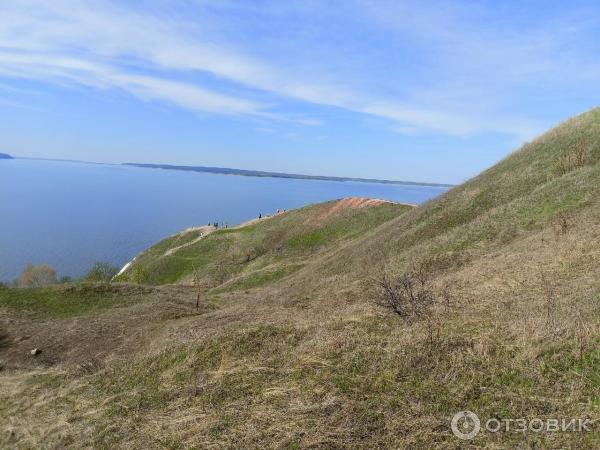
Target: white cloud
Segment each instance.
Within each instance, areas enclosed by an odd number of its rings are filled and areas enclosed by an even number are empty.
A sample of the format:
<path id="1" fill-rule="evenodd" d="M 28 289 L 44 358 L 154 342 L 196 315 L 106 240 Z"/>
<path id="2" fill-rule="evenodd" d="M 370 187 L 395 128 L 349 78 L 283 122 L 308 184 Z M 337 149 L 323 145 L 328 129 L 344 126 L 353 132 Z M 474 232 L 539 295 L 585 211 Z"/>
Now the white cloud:
<path id="1" fill-rule="evenodd" d="M 560 46 L 581 30 L 568 22 L 558 29 L 543 28 L 517 32 L 501 21 L 487 21 L 487 30 L 477 23 L 487 18 L 486 11 L 441 2 L 432 6 L 414 2 L 357 1 L 328 4 L 305 2 L 267 3 L 262 11 L 243 2 L 145 2 L 146 11 L 133 9 L 134 3 L 74 0 L 25 0 L 0 4 L 0 72 L 9 77 L 20 77 L 64 84 L 73 83 L 99 89 L 119 89 L 144 100 L 168 102 L 185 109 L 224 114 L 241 114 L 308 125 L 320 124 L 319 119 L 282 113 L 280 107 L 290 100 L 339 108 L 386 119 L 400 132 L 436 131 L 460 137 L 485 132 L 507 133 L 526 140 L 542 126 L 534 120 L 521 118 L 505 105 L 521 84 L 533 82 L 554 83 L 574 79 L 572 64 L 567 66 Z M 418 61 L 405 72 L 401 60 L 388 63 L 377 55 L 377 48 L 361 42 L 361 38 L 334 34 L 321 24 L 294 34 L 285 30 L 294 26 L 289 10 L 298 15 L 308 15 L 310 24 L 323 16 L 332 28 L 336 17 L 347 20 L 368 38 L 380 36 L 374 45 L 386 41 L 385 59 L 406 52 Z M 597 66 L 579 66 L 581 73 L 597 73 Z M 271 30 L 260 21 L 266 17 L 275 21 Z M 366 47 L 358 49 L 351 47 L 354 42 Z"/>
<path id="2" fill-rule="evenodd" d="M 194 85 L 153 77 L 124 73 L 107 66 L 79 59 L 49 55 L 23 55 L 0 52 L 0 73 L 7 75 L 33 79 L 42 79 L 64 84 L 69 82 L 100 89 L 119 89 L 145 100 L 167 101 L 181 107 L 196 111 L 230 114 L 245 114 L 262 115 L 262 106 L 255 102 L 219 94 Z"/>

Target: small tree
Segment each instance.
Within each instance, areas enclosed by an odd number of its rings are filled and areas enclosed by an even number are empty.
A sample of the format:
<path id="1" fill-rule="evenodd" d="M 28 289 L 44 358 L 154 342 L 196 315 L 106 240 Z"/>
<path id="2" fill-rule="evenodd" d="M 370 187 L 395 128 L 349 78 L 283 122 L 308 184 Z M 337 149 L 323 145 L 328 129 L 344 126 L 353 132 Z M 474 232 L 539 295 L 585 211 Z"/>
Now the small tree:
<path id="1" fill-rule="evenodd" d="M 195 308 L 198 309 L 200 304 L 200 299 L 202 295 L 206 289 L 206 284 L 203 280 L 201 271 L 194 266 L 192 266 L 192 280 L 196 296 Z"/>
<path id="2" fill-rule="evenodd" d="M 96 262 L 89 271 L 84 278 L 85 281 L 96 282 L 107 282 L 111 281 L 114 276 L 119 272 L 119 269 L 106 262 Z"/>
<path id="3" fill-rule="evenodd" d="M 57 283 L 56 272 L 50 265 L 33 265 L 29 264 L 23 271 L 18 280 L 18 286 L 27 288 L 36 287 L 45 287 Z"/>

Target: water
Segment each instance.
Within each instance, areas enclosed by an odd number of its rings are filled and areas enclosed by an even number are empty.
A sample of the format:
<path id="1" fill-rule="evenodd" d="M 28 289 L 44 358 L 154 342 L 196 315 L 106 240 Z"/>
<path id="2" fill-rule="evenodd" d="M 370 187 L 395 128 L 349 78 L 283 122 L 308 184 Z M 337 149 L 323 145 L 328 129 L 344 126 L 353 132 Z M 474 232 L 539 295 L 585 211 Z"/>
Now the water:
<path id="1" fill-rule="evenodd" d="M 141 251 L 161 239 L 189 227 L 217 221 L 234 224 L 281 209 L 290 209 L 317 202 L 350 196 L 362 196 L 412 203 L 421 203 L 443 192 L 446 188 L 436 187 L 247 177 L 81 163 L 17 159 L 0 161 L 0 281 L 14 280 L 27 264 L 48 263 L 62 276 L 81 277 L 96 261 L 106 261 L 120 267 Z"/>

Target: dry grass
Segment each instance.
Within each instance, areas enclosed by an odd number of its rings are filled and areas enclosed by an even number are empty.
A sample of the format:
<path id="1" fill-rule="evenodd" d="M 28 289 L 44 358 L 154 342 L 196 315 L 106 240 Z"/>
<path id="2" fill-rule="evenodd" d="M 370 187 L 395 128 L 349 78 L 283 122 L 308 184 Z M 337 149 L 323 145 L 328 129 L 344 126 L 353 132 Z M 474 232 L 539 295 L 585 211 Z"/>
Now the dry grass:
<path id="1" fill-rule="evenodd" d="M 79 349 L 74 355 L 67 350 L 54 366 L 33 367 L 10 360 L 0 375 L 0 446 L 22 448 L 321 448 L 599 448 L 598 428 L 592 433 L 481 433 L 469 443 L 455 439 L 449 428 L 451 415 L 467 408 L 485 418 L 600 418 L 600 235 L 600 173 L 599 160 L 600 112 L 594 111 L 563 124 L 475 179 L 436 200 L 336 243 L 335 247 L 303 257 L 303 264 L 294 272 L 258 285 L 214 292 L 204 299 L 212 308 L 195 315 L 195 292 L 185 287 L 166 287 L 129 306 L 96 314 L 49 321 L 2 310 L 2 326 L 10 326 L 11 342 L 27 331 L 57 342 L 63 339 Z M 450 292 L 424 315 L 410 324 L 374 305 L 370 279 L 385 269 L 399 274 L 424 260 L 435 292 Z M 590 150 L 585 163 L 562 173 L 555 170 L 557 162 L 584 135 Z M 74 357 L 101 347 L 105 350 L 88 363 Z M 61 330 L 76 324 L 79 341 Z M 20 327 L 24 320 L 33 321 L 28 329 Z"/>

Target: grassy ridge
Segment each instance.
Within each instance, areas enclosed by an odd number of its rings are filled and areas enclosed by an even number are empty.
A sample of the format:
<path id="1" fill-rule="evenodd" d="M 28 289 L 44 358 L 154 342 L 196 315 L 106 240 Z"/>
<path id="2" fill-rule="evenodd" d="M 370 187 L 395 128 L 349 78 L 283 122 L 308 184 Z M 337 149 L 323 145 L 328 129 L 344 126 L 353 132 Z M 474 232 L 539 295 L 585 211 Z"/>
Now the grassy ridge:
<path id="1" fill-rule="evenodd" d="M 163 284 L 187 281 L 195 267 L 201 273 L 206 286 L 216 287 L 228 282 L 228 289 L 253 287 L 275 280 L 300 268 L 307 258 L 312 258 L 317 254 L 334 249 L 342 243 L 361 235 L 408 210 L 409 206 L 387 203 L 357 208 L 341 208 L 330 214 L 329 211 L 336 207 L 337 201 L 307 207 L 274 216 L 243 227 L 216 230 L 197 242 L 182 247 L 171 254 L 166 254 L 168 250 L 194 240 L 199 234 L 186 233 L 160 242 L 139 256 L 123 275 L 119 277 L 119 281 L 134 281 L 152 284 Z M 241 278 L 235 282 L 229 282 L 235 278 Z"/>

